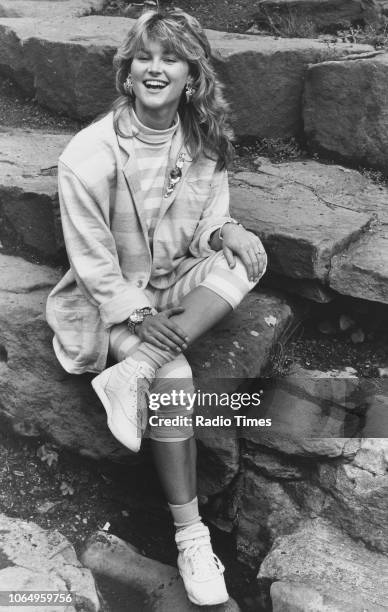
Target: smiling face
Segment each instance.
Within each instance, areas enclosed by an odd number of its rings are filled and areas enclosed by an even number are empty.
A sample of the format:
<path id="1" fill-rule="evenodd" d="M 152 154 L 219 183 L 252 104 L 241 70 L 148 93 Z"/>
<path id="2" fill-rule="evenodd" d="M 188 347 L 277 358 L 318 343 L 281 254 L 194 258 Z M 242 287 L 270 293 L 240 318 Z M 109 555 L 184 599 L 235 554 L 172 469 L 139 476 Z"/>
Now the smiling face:
<path id="1" fill-rule="evenodd" d="M 130 72 L 133 82 L 133 89 L 135 97 L 135 107 L 136 113 L 141 122 L 149 127 L 160 129 L 165 129 L 169 127 L 174 119 L 185 84 L 190 80 L 188 62 L 178 57 L 174 52 L 164 49 L 158 41 L 150 40 L 136 52 L 132 62 Z"/>

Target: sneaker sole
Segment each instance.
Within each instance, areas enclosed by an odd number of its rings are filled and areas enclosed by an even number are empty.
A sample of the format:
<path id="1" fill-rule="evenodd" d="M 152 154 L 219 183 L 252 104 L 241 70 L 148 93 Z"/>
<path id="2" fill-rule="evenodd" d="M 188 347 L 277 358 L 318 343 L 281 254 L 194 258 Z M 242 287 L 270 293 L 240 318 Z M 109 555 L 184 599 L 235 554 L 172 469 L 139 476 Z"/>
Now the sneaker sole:
<path id="1" fill-rule="evenodd" d="M 222 598 L 210 600 L 207 600 L 206 603 L 203 603 L 192 595 L 185 589 L 186 590 L 186 594 L 189 600 L 194 604 L 200 606 L 210 606 L 219 605 L 225 603 L 229 600 L 229 596 L 230 595 L 226 594 L 226 598 Z M 180 569 L 178 567 L 178 570 L 184 584 L 184 580 L 183 575 Z"/>
<path id="2" fill-rule="evenodd" d="M 103 405 L 107 415 L 107 425 L 113 436 L 124 446 L 133 452 L 139 452 L 141 444 L 141 438 L 137 438 L 133 441 L 128 442 L 128 440 L 122 436 L 122 432 L 121 429 L 116 429 L 114 424 L 112 421 L 112 413 L 110 401 L 104 390 L 104 387 L 109 377 L 104 375 L 104 371 L 91 381 L 92 387 Z"/>

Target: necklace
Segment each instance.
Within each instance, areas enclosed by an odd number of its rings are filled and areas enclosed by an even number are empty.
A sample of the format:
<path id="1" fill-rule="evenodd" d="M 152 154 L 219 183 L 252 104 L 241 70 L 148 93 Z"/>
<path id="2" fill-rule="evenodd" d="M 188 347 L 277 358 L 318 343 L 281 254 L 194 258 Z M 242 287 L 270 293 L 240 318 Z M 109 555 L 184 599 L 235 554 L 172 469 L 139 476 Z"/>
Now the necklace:
<path id="1" fill-rule="evenodd" d="M 171 171 L 168 178 L 168 185 L 164 197 L 165 198 L 169 197 L 181 179 L 182 175 L 182 169 L 184 162 L 184 153 L 179 153 L 175 166 Z"/>

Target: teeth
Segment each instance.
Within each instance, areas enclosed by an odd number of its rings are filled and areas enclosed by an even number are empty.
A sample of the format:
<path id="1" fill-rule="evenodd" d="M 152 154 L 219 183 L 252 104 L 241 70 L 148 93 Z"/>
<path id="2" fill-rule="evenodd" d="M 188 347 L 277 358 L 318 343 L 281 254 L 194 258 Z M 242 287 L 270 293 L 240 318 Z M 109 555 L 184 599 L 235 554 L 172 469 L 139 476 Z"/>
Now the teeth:
<path id="1" fill-rule="evenodd" d="M 148 80 L 144 82 L 144 83 L 146 87 L 154 87 L 163 88 L 168 84 L 166 83 L 161 81 L 153 80 Z"/>

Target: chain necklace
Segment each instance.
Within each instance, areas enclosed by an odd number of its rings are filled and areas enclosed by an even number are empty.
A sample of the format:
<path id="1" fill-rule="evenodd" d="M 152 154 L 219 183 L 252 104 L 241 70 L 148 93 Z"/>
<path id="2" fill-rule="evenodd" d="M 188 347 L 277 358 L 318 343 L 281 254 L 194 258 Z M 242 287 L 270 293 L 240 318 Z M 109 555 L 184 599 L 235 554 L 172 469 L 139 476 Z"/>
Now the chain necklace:
<path id="1" fill-rule="evenodd" d="M 183 153 L 179 153 L 175 166 L 170 172 L 168 179 L 168 185 L 165 193 L 163 198 L 168 198 L 172 193 L 177 185 L 180 181 L 182 176 L 182 168 L 185 160 Z"/>

